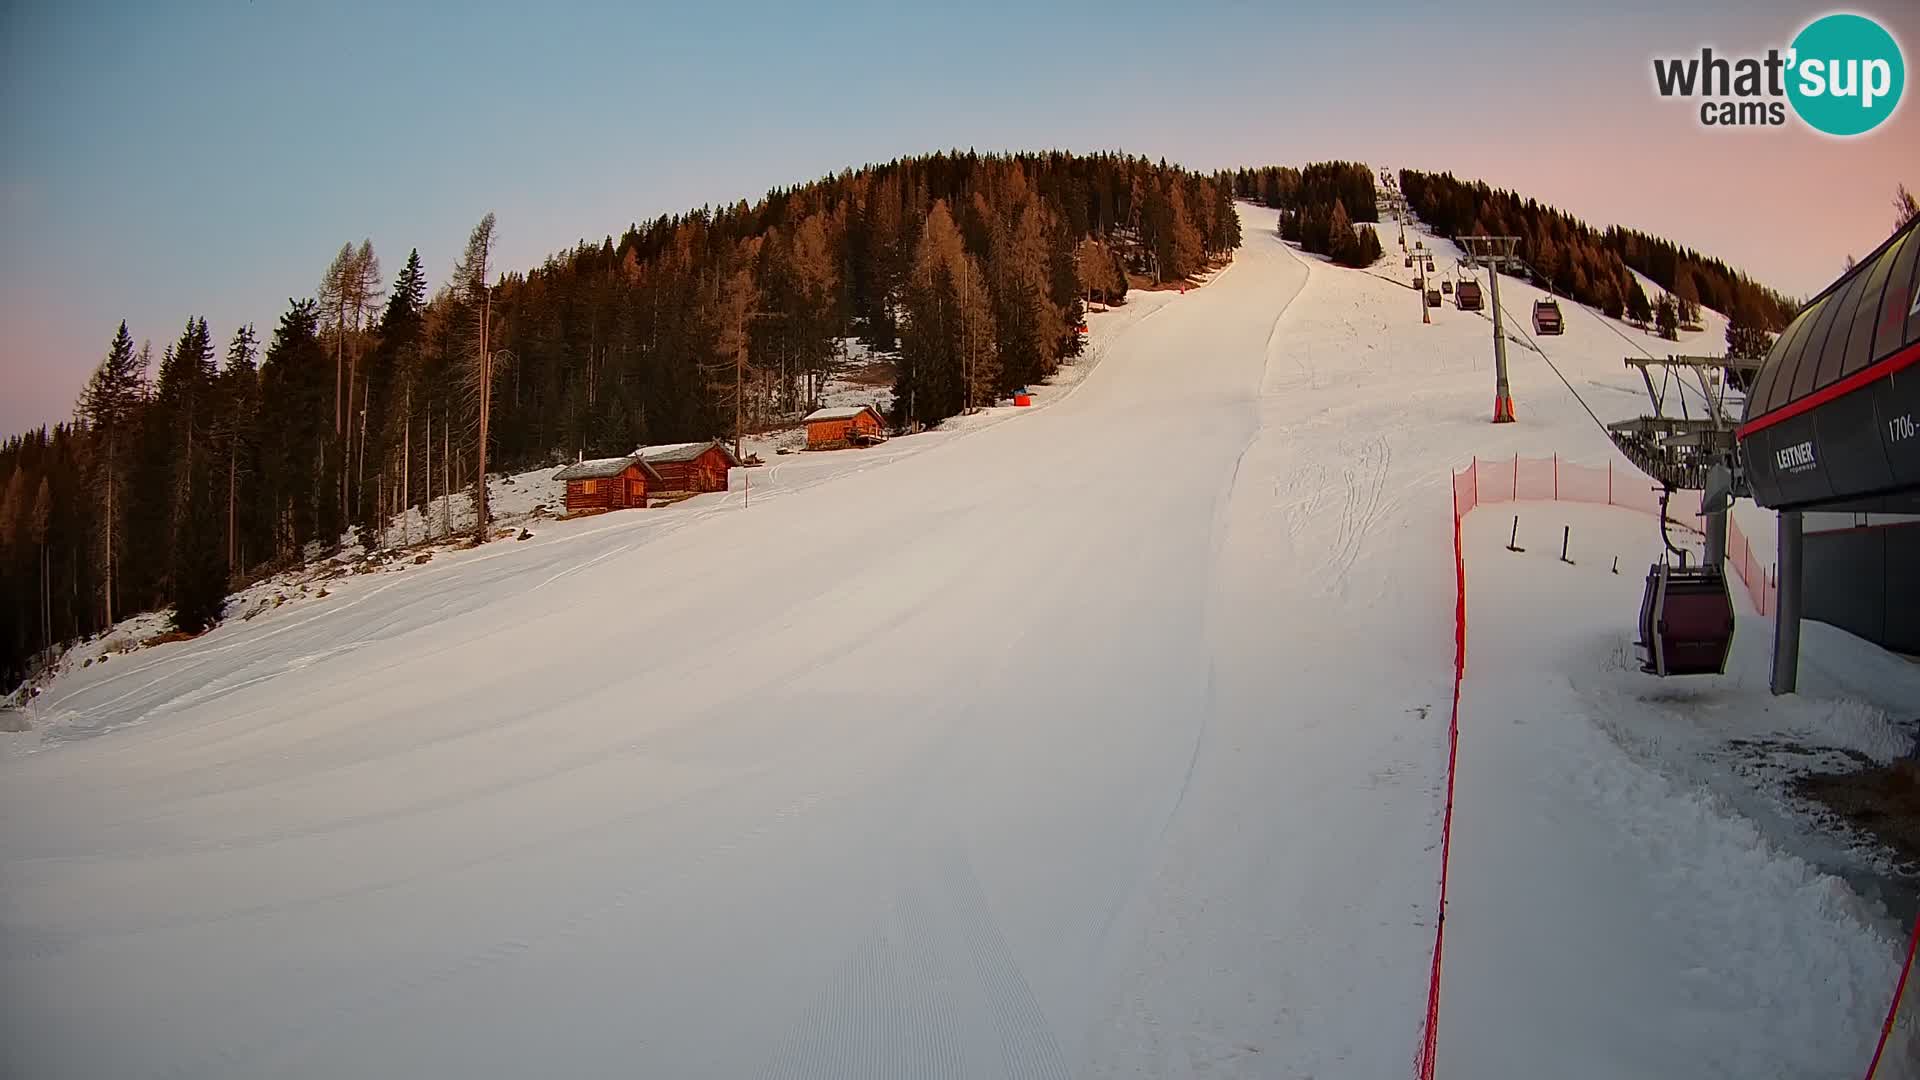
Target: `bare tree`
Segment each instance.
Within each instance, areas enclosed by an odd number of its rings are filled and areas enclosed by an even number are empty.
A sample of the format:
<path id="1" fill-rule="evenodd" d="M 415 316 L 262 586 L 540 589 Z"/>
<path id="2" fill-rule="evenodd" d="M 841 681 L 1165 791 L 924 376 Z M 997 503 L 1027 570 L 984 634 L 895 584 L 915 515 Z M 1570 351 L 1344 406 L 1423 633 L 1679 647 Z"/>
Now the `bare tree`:
<path id="1" fill-rule="evenodd" d="M 364 410 L 364 402 L 356 411 L 354 397 L 358 381 L 357 363 L 368 325 L 381 299 L 381 270 L 369 239 L 356 248 L 350 243 L 344 244 L 323 277 L 319 293 L 324 327 L 333 338 L 336 366 L 334 431 L 342 444 L 340 487 L 343 510 L 351 520 L 351 466 L 354 456 L 354 417 Z"/>
<path id="2" fill-rule="evenodd" d="M 734 451 L 737 458 L 742 454 L 747 387 L 750 380 L 757 377 L 749 361 L 751 349 L 750 319 L 761 313 L 755 311 L 760 298 L 760 290 L 754 278 L 754 266 L 762 240 L 755 237 L 740 243 L 733 266 L 716 274 L 707 314 L 713 332 L 714 360 L 706 366 L 708 387 L 719 403 L 731 406 L 734 416 Z"/>
<path id="3" fill-rule="evenodd" d="M 489 211 L 474 229 L 461 259 L 453 272 L 451 284 L 456 300 L 467 308 L 471 323 L 472 341 L 462 383 L 476 414 L 476 444 L 477 464 L 474 493 L 475 523 L 475 544 L 484 542 L 487 535 L 488 515 L 486 469 L 494 359 L 490 341 L 491 319 L 490 255 L 496 218 Z"/>
<path id="4" fill-rule="evenodd" d="M 1902 229 L 1920 215 L 1920 200 L 1901 182 L 1893 199 L 1893 205 L 1896 211 L 1895 231 Z"/>

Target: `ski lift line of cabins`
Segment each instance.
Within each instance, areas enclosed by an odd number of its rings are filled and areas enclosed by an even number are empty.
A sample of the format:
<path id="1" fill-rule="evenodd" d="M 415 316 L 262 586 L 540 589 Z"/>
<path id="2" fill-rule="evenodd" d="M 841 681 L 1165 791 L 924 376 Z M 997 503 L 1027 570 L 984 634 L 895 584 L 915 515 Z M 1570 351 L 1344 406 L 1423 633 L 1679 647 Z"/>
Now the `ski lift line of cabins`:
<path id="1" fill-rule="evenodd" d="M 1644 672 L 1661 677 L 1724 673 L 1734 629 L 1732 598 L 1723 570 L 1727 531 L 1726 514 L 1741 481 L 1732 442 L 1733 426 L 1726 399 L 1727 389 L 1736 381 L 1732 377 L 1707 378 L 1709 366 L 1730 367 L 1727 358 L 1671 357 L 1667 360 L 1627 358 L 1628 365 L 1639 367 L 1654 405 L 1654 415 L 1610 425 L 1602 422 L 1544 348 L 1523 327 L 1519 335 L 1540 355 L 1584 410 L 1635 465 L 1659 483 L 1659 523 L 1664 551 L 1647 573 L 1637 625 Z M 1682 488 L 1701 488 L 1706 494 L 1700 509 L 1707 520 L 1706 550 L 1700 562 L 1689 566 L 1687 550 L 1674 544 L 1668 532 L 1668 504 L 1673 492 Z M 1662 412 L 1675 384 L 1672 366 L 1692 367 L 1709 404 L 1707 417 L 1665 417 Z M 1534 303 L 1535 330 L 1541 331 L 1542 304 L 1552 304 L 1551 335 L 1564 332 L 1557 303 L 1549 300 Z M 1649 368 L 1657 364 L 1668 368 L 1659 389 L 1655 389 Z M 1685 383 L 1677 397 L 1685 414 Z"/>

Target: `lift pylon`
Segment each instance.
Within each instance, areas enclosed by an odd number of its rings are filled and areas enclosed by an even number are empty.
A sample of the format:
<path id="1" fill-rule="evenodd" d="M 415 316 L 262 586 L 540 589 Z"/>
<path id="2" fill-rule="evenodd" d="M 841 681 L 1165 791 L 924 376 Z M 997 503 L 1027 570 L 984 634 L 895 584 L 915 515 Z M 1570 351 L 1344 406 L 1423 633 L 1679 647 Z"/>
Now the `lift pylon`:
<path id="1" fill-rule="evenodd" d="M 1489 269 L 1496 375 L 1496 391 L 1492 423 L 1511 423 L 1515 419 L 1507 366 L 1503 318 L 1499 295 L 1498 281 L 1501 271 L 1517 261 L 1515 254 L 1519 238 L 1514 236 L 1456 236 L 1456 242 L 1466 249 L 1476 264 L 1484 262 Z"/>

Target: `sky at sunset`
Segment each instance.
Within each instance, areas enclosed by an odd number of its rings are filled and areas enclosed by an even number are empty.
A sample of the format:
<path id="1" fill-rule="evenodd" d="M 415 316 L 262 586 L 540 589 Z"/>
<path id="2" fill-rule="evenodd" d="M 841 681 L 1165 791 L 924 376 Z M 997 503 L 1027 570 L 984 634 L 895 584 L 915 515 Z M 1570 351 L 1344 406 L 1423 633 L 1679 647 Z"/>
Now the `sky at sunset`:
<path id="1" fill-rule="evenodd" d="M 499 214 L 499 267 L 526 268 L 575 240 L 616 234 L 633 221 L 745 197 L 851 166 L 940 148 L 1126 150 L 1203 169 L 1341 158 L 1451 172 L 1548 201 L 1597 225 L 1625 223 L 1697 248 L 1796 296 L 1814 293 L 1889 233 L 1896 182 L 1920 188 L 1920 111 L 1910 100 L 1872 135 L 1842 142 L 1803 128 L 1703 129 L 1694 104 L 1655 96 L 1651 57 L 1763 52 L 1830 7 L 1755 0 L 1678 4 L 1620 0 L 1564 13 L 1559 5 L 1492 2 L 1344 4 L 1314 16 L 1275 3 L 834 5 L 296 4 L 276 1 L 137 4 L 11 2 L 0 8 L 4 126 L 0 134 L 0 318 L 0 434 L 63 418 L 122 317 L 159 352 L 190 316 L 207 316 L 219 341 L 249 321 L 266 337 L 290 296 L 309 296 L 340 243 L 370 237 L 390 276 L 416 246 L 437 285 L 481 214 Z M 1851 7 L 1894 31 L 1912 64 L 1920 37 L 1920 4 Z"/>

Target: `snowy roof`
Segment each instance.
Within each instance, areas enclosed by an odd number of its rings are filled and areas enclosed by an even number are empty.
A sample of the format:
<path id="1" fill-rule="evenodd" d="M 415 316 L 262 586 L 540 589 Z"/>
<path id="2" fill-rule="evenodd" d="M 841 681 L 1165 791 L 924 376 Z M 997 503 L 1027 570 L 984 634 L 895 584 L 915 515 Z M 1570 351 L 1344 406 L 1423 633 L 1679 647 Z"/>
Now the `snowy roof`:
<path id="1" fill-rule="evenodd" d="M 714 440 L 670 444 L 658 444 L 639 448 L 635 453 L 649 463 L 681 463 L 693 461 L 710 448 L 719 448 L 731 464 L 736 464 L 732 454 L 726 447 Z"/>
<path id="2" fill-rule="evenodd" d="M 845 407 L 821 408 L 807 415 L 802 422 L 808 423 L 851 419 L 863 413 L 873 413 L 877 418 L 878 412 L 868 405 Z"/>
<path id="3" fill-rule="evenodd" d="M 604 478 L 618 476 L 634 463 L 639 463 L 646 469 L 645 462 L 637 455 L 587 460 L 564 467 L 552 475 L 555 480 L 578 480 Z M 645 470 L 651 474 L 651 469 Z"/>

